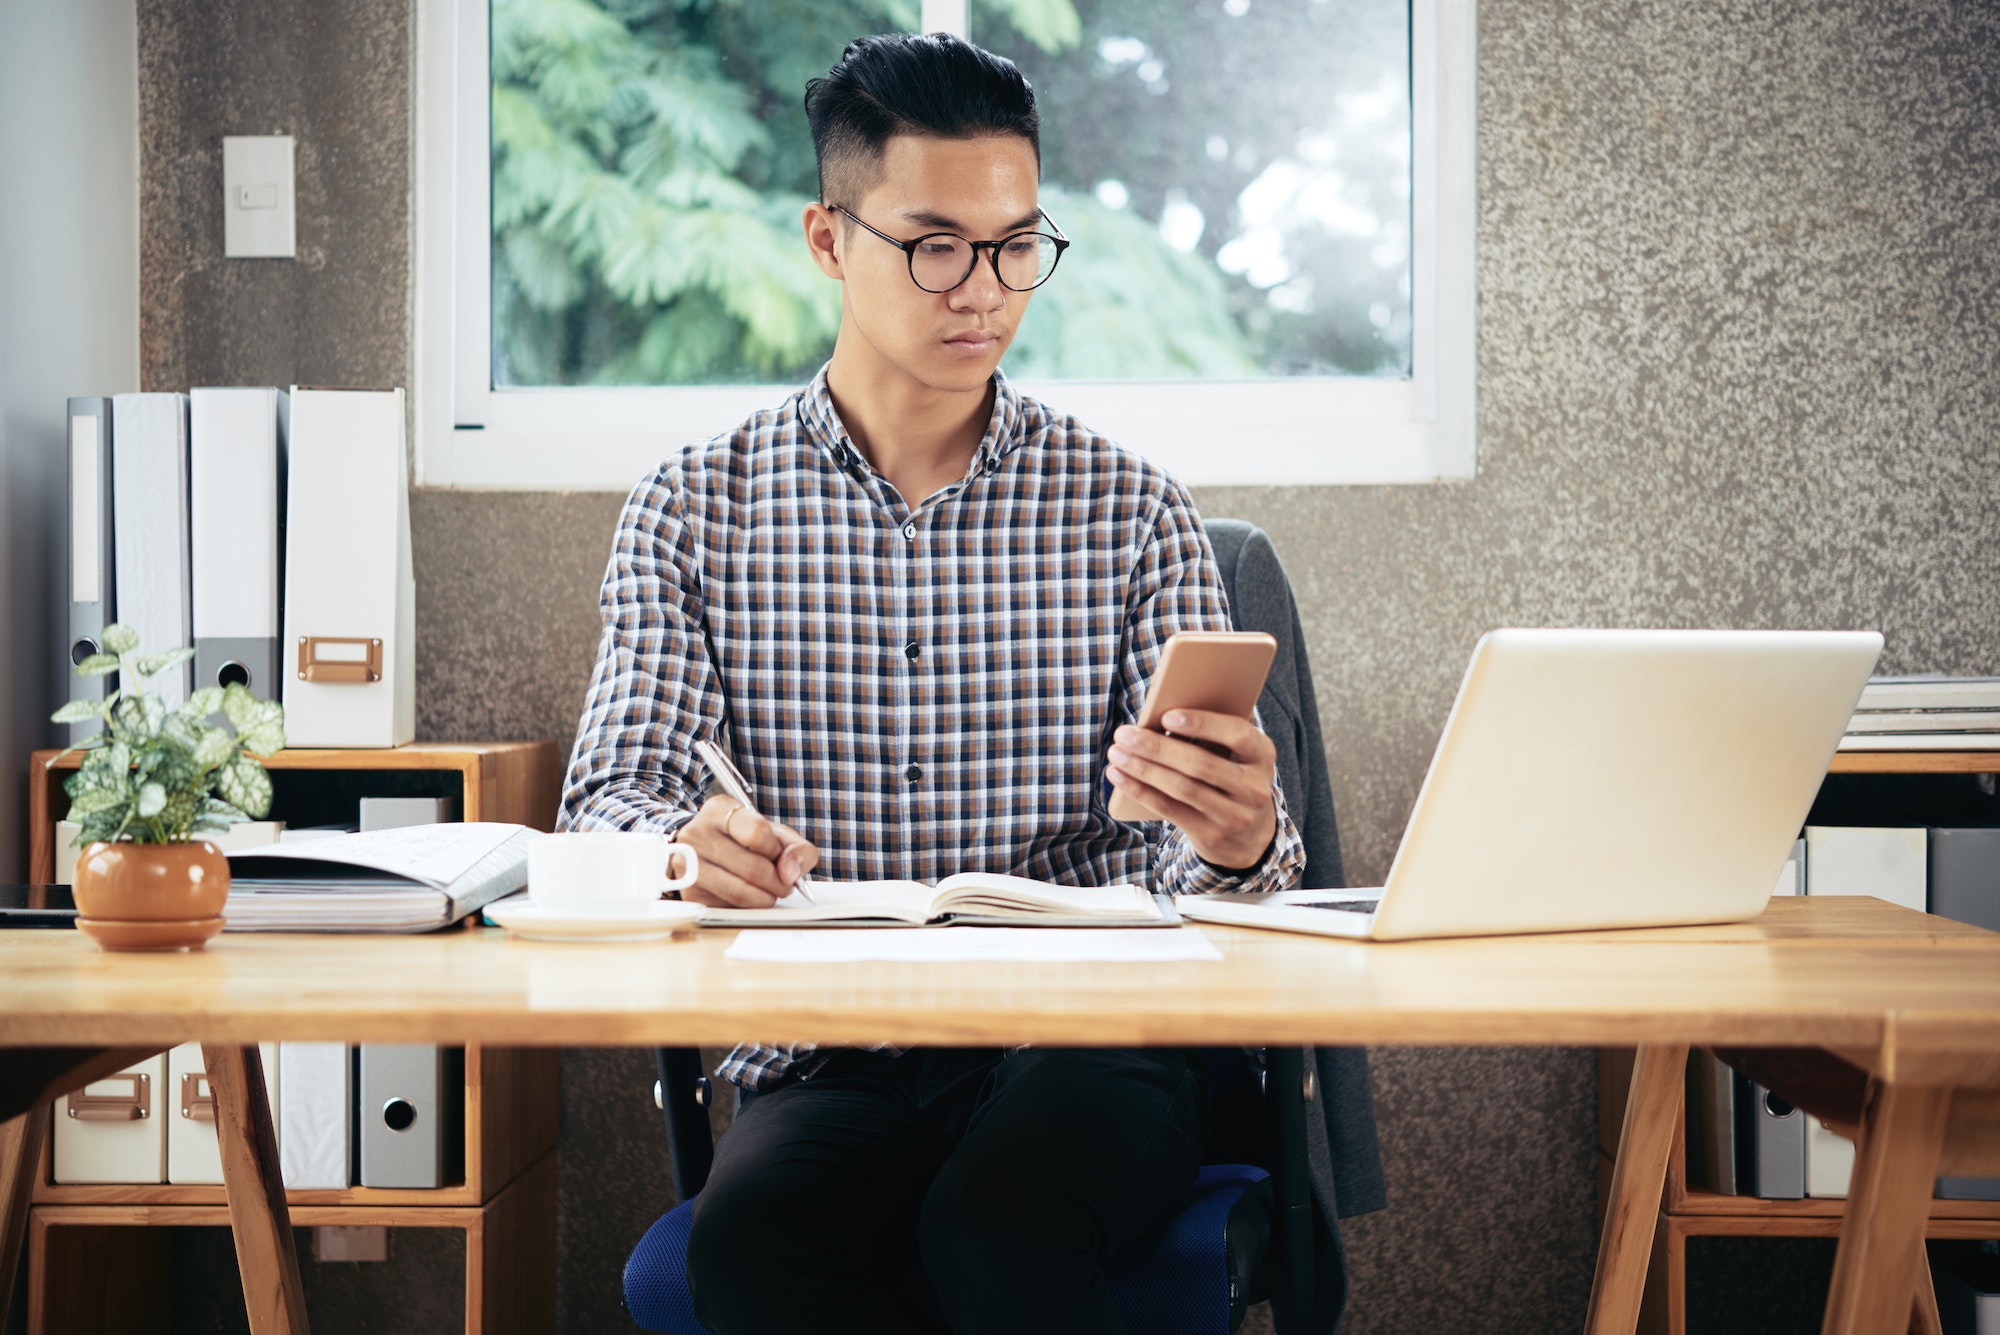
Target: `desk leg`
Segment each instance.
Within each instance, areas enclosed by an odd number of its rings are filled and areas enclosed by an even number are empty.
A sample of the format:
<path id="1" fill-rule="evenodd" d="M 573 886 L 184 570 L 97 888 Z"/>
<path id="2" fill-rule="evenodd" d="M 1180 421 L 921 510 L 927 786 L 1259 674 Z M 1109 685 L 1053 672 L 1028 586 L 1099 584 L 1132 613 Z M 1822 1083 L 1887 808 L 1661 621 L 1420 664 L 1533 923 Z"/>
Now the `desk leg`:
<path id="1" fill-rule="evenodd" d="M 50 1123 L 51 1107 L 45 1104 L 0 1124 L 0 1323 L 11 1309 L 14 1280 L 18 1272 L 34 1181 Z"/>
<path id="2" fill-rule="evenodd" d="M 1908 1329 L 1909 1335 L 1942 1335 L 1942 1325 L 1926 1248 L 1919 1242 L 1912 1309 Z"/>
<path id="3" fill-rule="evenodd" d="M 1907 1329 L 1913 1308 L 1915 1268 L 1922 1260 L 1925 1225 L 1951 1101 L 1949 1088 L 1899 1086 L 1873 1081 L 1863 1111 L 1855 1162 L 1821 1335 L 1898 1335 Z"/>
<path id="4" fill-rule="evenodd" d="M 1604 1220 L 1586 1326 L 1587 1335 L 1628 1335 L 1636 1329 L 1662 1196 L 1674 1129 L 1683 1097 L 1688 1045 L 1651 1045 L 1638 1048 Z"/>
<path id="5" fill-rule="evenodd" d="M 203 1053 L 214 1102 L 224 1180 L 250 1328 L 254 1335 L 305 1335 L 308 1328 L 298 1267 L 258 1047 L 204 1044 Z"/>

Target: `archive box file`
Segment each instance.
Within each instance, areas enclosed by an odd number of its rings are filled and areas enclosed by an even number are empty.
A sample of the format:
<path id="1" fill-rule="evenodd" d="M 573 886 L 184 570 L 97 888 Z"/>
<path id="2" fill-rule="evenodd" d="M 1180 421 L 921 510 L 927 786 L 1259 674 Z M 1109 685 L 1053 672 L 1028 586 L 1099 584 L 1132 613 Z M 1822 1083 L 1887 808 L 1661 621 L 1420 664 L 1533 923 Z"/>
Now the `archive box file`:
<path id="1" fill-rule="evenodd" d="M 291 394 L 285 570 L 283 698 L 288 745 L 296 747 L 389 748 L 414 740 L 414 595 L 404 443 L 404 398 L 402 390 L 294 388 Z"/>
<path id="2" fill-rule="evenodd" d="M 166 1146 L 162 1097 L 167 1078 L 167 1056 L 163 1053 L 91 1083 L 59 1100 L 53 1120 L 53 1170 L 58 1183 L 160 1183 L 166 1179 Z"/>

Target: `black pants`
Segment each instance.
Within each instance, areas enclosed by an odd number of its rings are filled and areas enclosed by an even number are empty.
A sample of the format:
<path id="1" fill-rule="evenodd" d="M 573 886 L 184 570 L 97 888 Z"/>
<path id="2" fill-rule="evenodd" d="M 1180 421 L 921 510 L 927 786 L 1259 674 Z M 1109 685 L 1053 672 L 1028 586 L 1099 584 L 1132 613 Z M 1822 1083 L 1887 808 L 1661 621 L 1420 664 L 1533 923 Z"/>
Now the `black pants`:
<path id="1" fill-rule="evenodd" d="M 1125 1330 L 1111 1302 L 1105 1267 L 1116 1252 L 1180 1205 L 1191 1187 L 1208 1122 L 1208 1075 L 1202 1054 L 1173 1050 L 1035 1049 L 1003 1055 L 991 1050 L 917 1050 L 900 1056 L 841 1052 L 816 1075 L 746 1101 L 719 1145 L 712 1173 L 696 1202 L 687 1259 L 697 1318 L 718 1335 L 782 1332 L 1117 1332 Z"/>

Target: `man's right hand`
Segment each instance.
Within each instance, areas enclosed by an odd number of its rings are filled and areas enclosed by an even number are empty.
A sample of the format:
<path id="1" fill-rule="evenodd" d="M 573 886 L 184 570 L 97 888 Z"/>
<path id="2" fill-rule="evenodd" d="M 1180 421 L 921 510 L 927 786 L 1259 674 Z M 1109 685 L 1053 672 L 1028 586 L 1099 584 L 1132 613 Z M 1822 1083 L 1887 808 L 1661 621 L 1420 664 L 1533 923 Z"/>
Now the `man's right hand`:
<path id="1" fill-rule="evenodd" d="M 689 822 L 679 828 L 676 841 L 696 849 L 700 860 L 698 880 L 681 893 L 684 899 L 705 905 L 734 908 L 767 908 L 790 893 L 799 878 L 818 864 L 819 850 L 790 826 L 768 820 L 726 795 L 712 795 Z"/>

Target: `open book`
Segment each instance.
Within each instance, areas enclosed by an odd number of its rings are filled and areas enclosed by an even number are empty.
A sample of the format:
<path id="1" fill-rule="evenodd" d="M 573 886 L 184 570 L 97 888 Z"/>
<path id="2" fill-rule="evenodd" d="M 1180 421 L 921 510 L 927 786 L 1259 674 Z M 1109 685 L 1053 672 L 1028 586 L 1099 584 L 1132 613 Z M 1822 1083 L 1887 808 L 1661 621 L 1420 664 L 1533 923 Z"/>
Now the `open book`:
<path id="1" fill-rule="evenodd" d="M 704 909 L 700 925 L 752 927 L 925 925 L 956 924 L 1027 926 L 1175 926 L 1180 918 L 1168 904 L 1136 886 L 1070 887 L 995 873 L 966 872 L 943 878 L 935 888 L 916 881 L 810 882 L 808 890 L 818 904 L 810 905 L 794 893 L 768 909 Z"/>
<path id="2" fill-rule="evenodd" d="M 287 842 L 230 853 L 231 887 L 224 913 L 227 930 L 411 932 L 443 927 L 526 885 L 527 847 L 537 834 L 516 824 L 478 822 L 423 825 Z"/>

